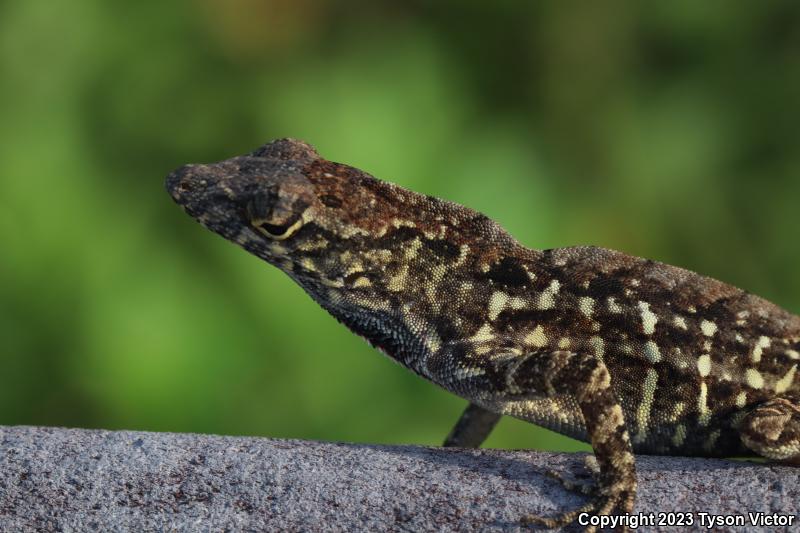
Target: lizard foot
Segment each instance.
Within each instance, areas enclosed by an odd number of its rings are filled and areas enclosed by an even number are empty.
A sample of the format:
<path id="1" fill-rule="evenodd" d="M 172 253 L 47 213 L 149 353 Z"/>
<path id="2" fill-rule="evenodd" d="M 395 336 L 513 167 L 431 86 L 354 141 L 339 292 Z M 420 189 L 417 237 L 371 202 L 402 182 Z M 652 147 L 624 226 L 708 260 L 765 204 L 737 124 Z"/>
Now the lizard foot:
<path id="1" fill-rule="evenodd" d="M 584 494 L 593 494 L 593 500 L 577 509 L 552 517 L 543 517 L 536 515 L 529 515 L 522 518 L 522 524 L 534 524 L 541 525 L 549 529 L 560 528 L 575 521 L 581 514 L 586 513 L 596 515 L 606 515 L 613 514 L 617 511 L 624 513 L 632 513 L 635 494 L 620 484 L 616 484 L 609 487 L 598 487 L 594 485 L 573 482 L 563 479 L 558 473 L 556 477 L 567 489 Z M 593 526 L 587 526 L 586 533 L 593 533 L 597 528 Z"/>
<path id="2" fill-rule="evenodd" d="M 570 480 L 566 478 L 558 471 L 549 468 L 544 474 L 557 481 L 569 491 L 576 492 L 586 495 L 593 495 L 599 482 L 599 476 L 600 472 L 598 463 L 594 455 L 587 455 L 584 460 L 585 466 L 591 476 L 592 480 Z"/>

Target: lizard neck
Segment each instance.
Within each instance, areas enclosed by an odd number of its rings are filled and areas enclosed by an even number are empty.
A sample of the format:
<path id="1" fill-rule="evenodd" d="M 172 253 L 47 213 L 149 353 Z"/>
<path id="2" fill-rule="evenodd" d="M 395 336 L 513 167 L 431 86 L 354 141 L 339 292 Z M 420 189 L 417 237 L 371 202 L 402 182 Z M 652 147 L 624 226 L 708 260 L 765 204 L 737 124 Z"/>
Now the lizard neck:
<path id="1" fill-rule="evenodd" d="M 445 345 L 463 340 L 463 332 L 474 330 L 473 324 L 485 323 L 488 312 L 486 288 L 496 281 L 500 286 L 530 284 L 532 273 L 528 267 L 539 252 L 527 249 L 510 240 L 467 242 L 452 232 L 444 238 L 424 234 L 413 228 L 400 227 L 380 241 L 354 238 L 328 247 L 323 258 L 300 260 L 291 275 L 319 304 L 341 322 L 392 358 L 421 375 L 430 377 L 425 361 Z"/>

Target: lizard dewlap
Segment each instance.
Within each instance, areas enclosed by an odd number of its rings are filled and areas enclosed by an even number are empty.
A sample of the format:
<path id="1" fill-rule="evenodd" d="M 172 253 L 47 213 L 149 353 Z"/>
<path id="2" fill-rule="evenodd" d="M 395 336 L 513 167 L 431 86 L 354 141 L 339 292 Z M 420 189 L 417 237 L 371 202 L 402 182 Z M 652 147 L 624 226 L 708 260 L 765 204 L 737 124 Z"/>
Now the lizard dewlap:
<path id="1" fill-rule="evenodd" d="M 445 444 L 457 446 L 479 446 L 501 415 L 510 415 L 591 443 L 599 470 L 589 504 L 554 519 L 524 517 L 551 527 L 571 522 L 582 513 L 604 514 L 632 512 L 636 490 L 634 453 L 716 456 L 756 455 L 797 464 L 800 457 L 800 318 L 769 302 L 725 283 L 673 266 L 598 247 L 572 247 L 542 251 L 524 247 L 488 217 L 463 206 L 406 190 L 352 167 L 324 160 L 308 143 L 281 138 L 249 154 L 216 163 L 184 166 L 168 176 L 166 186 L 173 199 L 201 224 L 284 271 L 339 321 L 405 367 L 471 402 Z"/>

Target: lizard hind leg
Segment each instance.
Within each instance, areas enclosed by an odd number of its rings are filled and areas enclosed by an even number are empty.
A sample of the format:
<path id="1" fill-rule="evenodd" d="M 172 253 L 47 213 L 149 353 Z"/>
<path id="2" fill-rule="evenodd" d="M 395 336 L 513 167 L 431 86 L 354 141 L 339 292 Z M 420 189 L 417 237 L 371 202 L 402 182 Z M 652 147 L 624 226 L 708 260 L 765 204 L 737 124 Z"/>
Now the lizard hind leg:
<path id="1" fill-rule="evenodd" d="M 444 442 L 443 447 L 479 448 L 486 439 L 501 417 L 501 415 L 487 410 L 475 404 L 470 403 L 457 422 Z"/>
<path id="2" fill-rule="evenodd" d="M 790 395 L 771 399 L 757 406 L 748 413 L 742 420 L 739 427 L 740 437 L 744 445 L 761 456 L 778 461 L 800 466 L 800 396 Z"/>

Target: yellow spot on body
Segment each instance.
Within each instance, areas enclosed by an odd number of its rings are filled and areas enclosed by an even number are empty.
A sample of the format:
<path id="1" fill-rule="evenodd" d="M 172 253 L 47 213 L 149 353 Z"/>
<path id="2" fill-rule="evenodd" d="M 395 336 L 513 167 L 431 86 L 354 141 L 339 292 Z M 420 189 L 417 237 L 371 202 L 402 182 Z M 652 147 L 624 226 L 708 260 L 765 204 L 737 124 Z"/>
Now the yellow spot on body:
<path id="1" fill-rule="evenodd" d="M 800 359 L 800 354 L 795 350 L 793 350 L 789 349 L 791 350 L 787 350 L 783 353 L 789 358 L 795 360 Z"/>
<path id="2" fill-rule="evenodd" d="M 506 293 L 500 291 L 496 291 L 491 295 L 489 303 L 489 320 L 495 320 L 505 307 L 506 302 L 508 301 L 509 297 Z"/>
<path id="3" fill-rule="evenodd" d="M 775 392 L 779 394 L 787 391 L 791 385 L 792 385 L 797 367 L 796 363 L 790 369 L 782 378 L 775 383 Z"/>
<path id="4" fill-rule="evenodd" d="M 479 329 L 470 339 L 471 341 L 476 342 L 483 342 L 490 341 L 494 339 L 494 334 L 490 325 L 488 324 L 483 324 Z"/>
<path id="5" fill-rule="evenodd" d="M 347 224 L 343 226 L 339 229 L 339 233 L 341 238 L 348 239 L 356 235 L 370 236 L 370 233 L 366 230 L 357 226 Z"/>
<path id="6" fill-rule="evenodd" d="M 487 345 L 482 345 L 484 346 L 479 346 L 475 349 L 475 353 L 478 355 L 483 355 L 488 353 L 492 351 L 492 347 Z"/>
<path id="7" fill-rule="evenodd" d="M 710 352 L 711 350 L 712 345 L 711 341 L 707 340 L 703 342 L 702 350 L 706 352 Z"/>
<path id="8" fill-rule="evenodd" d="M 765 336 L 761 336 L 756 342 L 751 355 L 751 359 L 754 364 L 760 362 L 763 353 L 763 349 L 769 347 L 771 343 L 769 338 Z"/>
<path id="9" fill-rule="evenodd" d="M 633 438 L 637 442 L 641 442 L 645 440 L 651 411 L 658 378 L 657 372 L 651 367 L 647 372 L 645 379 L 642 398 L 637 409 L 636 418 L 637 416 L 638 430 L 637 435 Z"/>
<path id="10" fill-rule="evenodd" d="M 508 306 L 515 310 L 522 309 L 526 306 L 526 304 L 525 300 L 519 297 L 513 297 L 509 299 Z"/>
<path id="11" fill-rule="evenodd" d="M 549 286 L 539 294 L 538 305 L 537 303 L 538 308 L 544 310 L 553 308 L 555 304 L 555 296 L 558 292 L 560 288 L 560 284 L 558 280 L 552 280 Z"/>
<path id="12" fill-rule="evenodd" d="M 408 271 L 409 269 L 408 265 L 403 265 L 400 270 L 396 275 L 390 277 L 386 287 L 390 291 L 397 292 L 404 291 L 408 275 Z"/>
<path id="13" fill-rule="evenodd" d="M 692 313 L 690 314 L 695 314 L 697 311 L 695 306 L 691 306 L 687 307 L 687 312 Z"/>
<path id="14" fill-rule="evenodd" d="M 710 419 L 711 414 L 708 408 L 707 403 L 707 384 L 704 382 L 700 382 L 700 391 L 698 399 L 698 413 L 699 411 L 698 423 L 703 426 L 707 425 Z"/>
<path id="15" fill-rule="evenodd" d="M 564 337 L 559 340 L 558 347 L 563 350 L 569 348 L 571 344 L 570 338 Z"/>
<path id="16" fill-rule="evenodd" d="M 410 243 L 404 254 L 407 259 L 413 259 L 417 257 L 418 253 L 422 246 L 422 243 L 419 237 L 415 237 Z"/>
<path id="17" fill-rule="evenodd" d="M 316 272 L 316 266 L 312 260 L 308 258 L 305 258 L 301 260 L 301 266 L 305 269 L 311 272 Z"/>
<path id="18" fill-rule="evenodd" d="M 764 383 L 763 376 L 756 369 L 748 368 L 745 373 L 745 378 L 747 385 L 754 389 L 761 389 Z"/>
<path id="19" fill-rule="evenodd" d="M 672 439 L 672 443 L 674 447 L 678 447 L 682 446 L 685 440 L 686 436 L 686 427 L 682 424 L 678 424 L 675 428 L 674 433 Z"/>
<path id="20" fill-rule="evenodd" d="M 457 267 L 461 265 L 465 261 L 468 256 L 470 249 L 467 244 L 462 244 L 460 248 L 460 252 L 459 256 L 456 261 L 452 266 Z"/>
<path id="21" fill-rule="evenodd" d="M 603 339 L 598 336 L 592 336 L 589 340 L 589 344 L 594 348 L 595 352 L 595 356 L 602 360 L 604 353 L 604 349 L 605 347 Z"/>
<path id="22" fill-rule="evenodd" d="M 641 301 L 639 301 L 638 304 L 641 316 L 643 330 L 645 334 L 649 335 L 653 334 L 655 330 L 655 326 L 658 320 L 657 317 L 650 309 L 649 303 Z"/>
<path id="23" fill-rule="evenodd" d="M 717 332 L 717 326 L 714 322 L 706 320 L 702 320 L 700 325 L 702 333 L 706 336 L 711 337 Z"/>
<path id="24" fill-rule="evenodd" d="M 357 273 L 363 272 L 364 270 L 363 263 L 359 260 L 354 260 L 348 267 L 345 271 L 343 275 L 348 276 Z"/>
<path id="25" fill-rule="evenodd" d="M 631 286 L 636 287 L 637 287 L 640 285 L 640 281 L 637 279 L 631 279 L 630 282 Z"/>
<path id="26" fill-rule="evenodd" d="M 581 312 L 586 316 L 591 318 L 594 308 L 595 300 L 590 297 L 581 297 L 579 301 L 579 307 Z"/>
<path id="27" fill-rule="evenodd" d="M 621 313 L 622 311 L 622 307 L 618 304 L 613 296 L 607 298 L 607 306 L 608 310 L 612 313 Z"/>
<path id="28" fill-rule="evenodd" d="M 394 255 L 390 250 L 383 249 L 379 249 L 372 252 L 367 252 L 367 255 L 379 262 L 383 263 L 387 263 L 393 259 Z"/>
<path id="29" fill-rule="evenodd" d="M 404 219 L 393 218 L 391 222 L 392 226 L 395 228 L 407 227 L 414 228 L 416 227 L 416 224 L 412 221 Z"/>
<path id="30" fill-rule="evenodd" d="M 368 278 L 363 276 L 361 276 L 354 281 L 352 285 L 355 289 L 356 288 L 370 287 L 372 284 Z"/>
<path id="31" fill-rule="evenodd" d="M 735 338 L 736 341 L 740 343 L 744 343 L 745 341 L 741 334 L 740 333 L 736 333 Z"/>
<path id="32" fill-rule="evenodd" d="M 657 345 L 654 341 L 650 340 L 645 343 L 644 348 L 644 354 L 651 362 L 655 363 L 661 361 L 661 354 L 659 349 Z"/>
<path id="33" fill-rule="evenodd" d="M 441 281 L 447 272 L 445 267 L 440 265 L 433 269 L 427 282 L 424 287 L 425 293 L 431 306 L 431 309 L 437 313 L 441 305 L 442 301 L 437 295 L 437 288 L 441 286 Z"/>
<path id="34" fill-rule="evenodd" d="M 430 334 L 423 338 L 427 348 L 432 352 L 436 352 L 440 349 L 441 345 L 441 340 L 436 334 Z"/>
<path id="35" fill-rule="evenodd" d="M 542 347 L 546 345 L 548 341 L 547 336 L 545 335 L 543 327 L 541 325 L 537 325 L 535 329 L 524 338 L 524 343 L 536 347 Z"/>
<path id="36" fill-rule="evenodd" d="M 745 392 L 740 392 L 736 397 L 735 402 L 737 406 L 737 407 L 742 408 L 746 406 L 747 398 L 747 393 Z"/>
<path id="37" fill-rule="evenodd" d="M 701 377 L 705 377 L 709 375 L 711 370 L 711 360 L 710 355 L 704 354 L 697 358 L 697 368 L 699 373 Z"/>
<path id="38" fill-rule="evenodd" d="M 676 315 L 673 318 L 673 324 L 677 327 L 682 328 L 680 329 L 687 330 L 687 325 L 685 320 L 682 316 Z"/>

